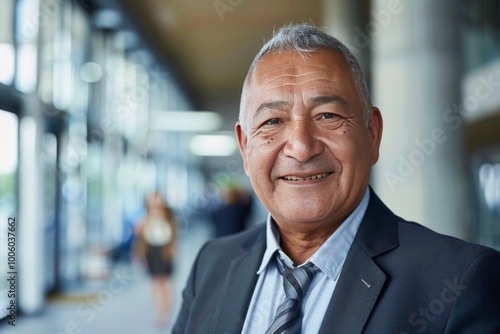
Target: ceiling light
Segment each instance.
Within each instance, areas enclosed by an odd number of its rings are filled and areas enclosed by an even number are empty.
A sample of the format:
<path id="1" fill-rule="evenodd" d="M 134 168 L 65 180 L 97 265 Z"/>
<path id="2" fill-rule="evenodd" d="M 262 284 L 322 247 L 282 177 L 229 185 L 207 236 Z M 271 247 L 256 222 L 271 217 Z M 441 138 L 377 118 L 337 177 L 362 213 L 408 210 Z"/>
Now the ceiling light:
<path id="1" fill-rule="evenodd" d="M 236 152 L 237 146 L 234 137 L 229 135 L 197 135 L 192 138 L 190 142 L 190 148 L 191 152 L 195 155 L 204 156 L 230 156 Z"/>
<path id="2" fill-rule="evenodd" d="M 199 112 L 179 111 L 156 111 L 152 113 L 150 127 L 151 129 L 158 130 L 182 132 L 191 132 L 214 131 L 219 129 L 222 124 L 222 119 L 220 115 L 214 112 L 203 111 Z"/>

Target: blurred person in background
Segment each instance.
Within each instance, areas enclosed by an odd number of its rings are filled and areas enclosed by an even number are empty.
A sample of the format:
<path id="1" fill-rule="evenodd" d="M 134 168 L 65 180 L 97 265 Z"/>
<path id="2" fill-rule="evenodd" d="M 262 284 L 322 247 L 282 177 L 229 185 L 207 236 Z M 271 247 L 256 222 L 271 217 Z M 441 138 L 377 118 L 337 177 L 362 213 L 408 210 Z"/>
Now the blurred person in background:
<path id="1" fill-rule="evenodd" d="M 148 272 L 152 279 L 153 289 L 153 296 L 155 304 L 156 318 L 157 325 L 162 327 L 167 325 L 170 305 L 170 280 L 172 272 L 175 253 L 176 231 L 176 221 L 172 211 L 157 191 L 146 198 L 146 214 L 136 226 L 134 233 L 135 239 L 133 250 L 135 257 L 145 264 Z"/>
<path id="2" fill-rule="evenodd" d="M 251 213 L 252 203 L 252 198 L 245 190 L 235 187 L 229 187 L 222 192 L 220 204 L 211 215 L 211 219 L 215 230 L 215 238 L 220 237 L 240 232 L 246 228 Z"/>

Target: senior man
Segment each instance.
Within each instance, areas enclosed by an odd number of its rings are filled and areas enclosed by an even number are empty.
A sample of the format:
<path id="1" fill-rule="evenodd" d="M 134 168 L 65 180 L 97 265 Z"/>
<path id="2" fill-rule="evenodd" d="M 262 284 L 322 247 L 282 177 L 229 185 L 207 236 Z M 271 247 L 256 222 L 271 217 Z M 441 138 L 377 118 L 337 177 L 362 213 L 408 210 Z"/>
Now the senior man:
<path id="1" fill-rule="evenodd" d="M 500 333 L 500 253 L 488 248 L 438 234 L 424 227 L 396 216 L 385 206 L 368 185 L 371 168 L 378 159 L 382 130 L 381 112 L 371 104 L 361 69 L 351 52 L 336 39 L 309 25 L 298 25 L 281 28 L 254 58 L 244 83 L 236 132 L 246 172 L 256 193 L 269 212 L 266 224 L 233 236 L 209 242 L 200 250 L 183 294 L 183 304 L 173 333 L 349 333 L 454 333 Z"/>

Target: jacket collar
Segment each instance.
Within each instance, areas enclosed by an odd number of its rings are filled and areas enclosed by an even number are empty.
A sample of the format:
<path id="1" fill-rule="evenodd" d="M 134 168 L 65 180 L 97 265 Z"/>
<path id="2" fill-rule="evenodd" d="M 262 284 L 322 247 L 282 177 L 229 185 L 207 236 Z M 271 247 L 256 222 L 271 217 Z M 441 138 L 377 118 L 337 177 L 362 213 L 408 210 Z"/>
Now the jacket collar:
<path id="1" fill-rule="evenodd" d="M 243 327 L 247 312 L 258 277 L 256 273 L 265 250 L 265 226 L 259 226 L 253 231 L 253 235 L 240 245 L 240 248 L 228 251 L 234 252 L 235 257 L 228 265 L 226 274 L 223 276 L 222 289 L 219 295 L 211 329 L 208 333 L 240 333 Z"/>
<path id="2" fill-rule="evenodd" d="M 361 333 L 379 297 L 386 280 L 386 275 L 376 263 L 374 258 L 397 247 L 398 247 L 397 217 L 387 208 L 370 188 L 370 202 L 343 267 L 340 277 L 321 326 L 320 333 L 329 333 L 348 334 Z"/>
<path id="3" fill-rule="evenodd" d="M 388 208 L 385 205 L 370 187 L 370 201 L 367 209 L 357 233 L 354 241 L 371 257 L 375 257 L 387 251 L 394 249 L 399 246 L 397 223 L 398 217 Z"/>

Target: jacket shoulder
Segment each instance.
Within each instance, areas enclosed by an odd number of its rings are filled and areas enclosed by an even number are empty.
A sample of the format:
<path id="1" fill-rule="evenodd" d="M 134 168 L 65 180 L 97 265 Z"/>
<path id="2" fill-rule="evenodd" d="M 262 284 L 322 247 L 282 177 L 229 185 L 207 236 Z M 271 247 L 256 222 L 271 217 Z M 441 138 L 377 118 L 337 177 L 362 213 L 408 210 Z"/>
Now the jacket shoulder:
<path id="1" fill-rule="evenodd" d="M 473 243 L 451 236 L 439 233 L 417 223 L 400 219 L 398 222 L 398 233 L 400 245 L 405 248 L 410 247 L 416 251 L 420 250 L 425 253 L 427 252 L 445 255 L 463 259 L 466 258 L 475 258 L 485 253 L 499 253 L 491 248 L 481 245 Z"/>
<path id="2" fill-rule="evenodd" d="M 210 262 L 216 260 L 224 262 L 241 255 L 241 252 L 249 251 L 254 246 L 261 244 L 265 247 L 265 224 L 261 224 L 244 231 L 235 234 L 214 239 L 207 242 L 200 252 L 199 257 L 203 262 L 203 258 L 208 258 Z"/>

